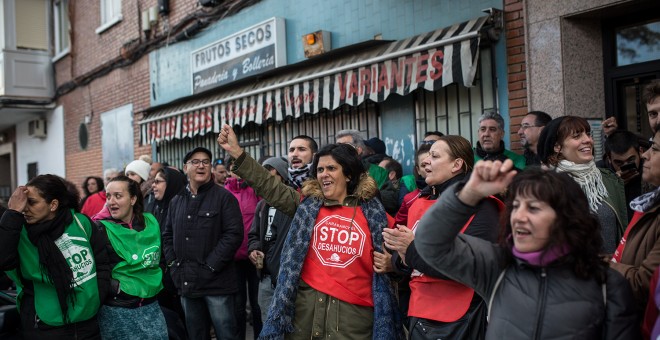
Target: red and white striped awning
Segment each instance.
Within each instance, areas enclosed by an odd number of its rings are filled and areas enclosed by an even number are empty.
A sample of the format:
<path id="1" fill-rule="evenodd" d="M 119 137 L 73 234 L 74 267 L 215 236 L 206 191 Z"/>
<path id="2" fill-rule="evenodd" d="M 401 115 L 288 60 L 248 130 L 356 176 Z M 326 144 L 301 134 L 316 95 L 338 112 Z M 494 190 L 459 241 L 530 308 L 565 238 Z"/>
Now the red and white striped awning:
<path id="1" fill-rule="evenodd" d="M 344 104 L 356 106 L 367 100 L 382 102 L 391 94 L 406 95 L 421 87 L 432 92 L 455 82 L 468 87 L 472 86 L 478 63 L 481 29 L 491 16 L 488 15 L 406 39 L 389 43 L 323 64 L 303 68 L 298 71 L 262 79 L 255 83 L 231 89 L 152 112 L 140 121 L 141 143 L 145 144 L 219 132 L 221 122 L 241 126 L 249 122 L 260 124 L 269 119 L 280 121 L 288 116 L 299 117 L 304 113 L 316 113 L 323 109 L 333 110 Z"/>

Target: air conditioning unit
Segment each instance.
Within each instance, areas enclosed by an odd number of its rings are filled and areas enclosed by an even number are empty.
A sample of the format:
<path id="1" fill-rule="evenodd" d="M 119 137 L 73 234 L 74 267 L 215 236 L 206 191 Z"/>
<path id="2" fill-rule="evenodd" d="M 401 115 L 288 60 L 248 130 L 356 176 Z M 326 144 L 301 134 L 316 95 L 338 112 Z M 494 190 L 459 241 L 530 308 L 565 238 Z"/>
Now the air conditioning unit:
<path id="1" fill-rule="evenodd" d="M 44 119 L 37 119 L 30 121 L 28 124 L 28 134 L 30 137 L 37 138 L 46 138 L 47 136 L 47 127 L 46 120 Z"/>

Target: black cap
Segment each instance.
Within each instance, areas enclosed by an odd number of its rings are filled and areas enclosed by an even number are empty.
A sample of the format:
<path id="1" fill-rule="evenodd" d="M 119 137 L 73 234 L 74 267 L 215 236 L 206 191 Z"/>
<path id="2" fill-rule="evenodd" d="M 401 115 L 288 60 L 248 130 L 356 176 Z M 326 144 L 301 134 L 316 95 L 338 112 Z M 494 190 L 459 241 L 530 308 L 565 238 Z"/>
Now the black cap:
<path id="1" fill-rule="evenodd" d="M 376 137 L 371 138 L 371 139 L 364 141 L 364 144 L 369 147 L 373 150 L 375 154 L 386 154 L 386 147 L 384 142 L 380 139 Z"/>
<path id="2" fill-rule="evenodd" d="M 187 153 L 184 158 L 183 161 L 184 164 L 188 162 L 188 161 L 192 156 L 194 154 L 198 152 L 203 152 L 208 155 L 209 159 L 212 159 L 212 155 L 211 151 L 203 147 L 197 147 Z"/>
<path id="3" fill-rule="evenodd" d="M 537 146 L 537 154 L 540 160 L 544 164 L 548 164 L 548 158 L 555 153 L 554 148 L 557 143 L 557 136 L 560 125 L 566 116 L 562 116 L 554 119 L 547 124 L 542 130 L 540 134 Z"/>

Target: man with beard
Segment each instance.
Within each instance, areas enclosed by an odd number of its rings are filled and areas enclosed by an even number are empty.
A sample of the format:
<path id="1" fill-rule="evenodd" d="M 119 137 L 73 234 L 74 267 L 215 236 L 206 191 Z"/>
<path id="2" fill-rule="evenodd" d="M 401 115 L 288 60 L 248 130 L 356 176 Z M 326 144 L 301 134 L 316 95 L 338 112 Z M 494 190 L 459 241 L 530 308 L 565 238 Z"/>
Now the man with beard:
<path id="1" fill-rule="evenodd" d="M 535 165 L 539 165 L 541 164 L 537 154 L 537 145 L 540 134 L 543 129 L 552 119 L 552 117 L 546 113 L 541 111 L 531 111 L 525 116 L 521 122 L 521 125 L 517 133 L 520 138 L 520 142 L 524 148 L 524 156 L 526 160 L 526 166 Z"/>
<path id="2" fill-rule="evenodd" d="M 294 137 L 290 143 L 288 154 L 289 166 L 288 171 L 291 183 L 291 185 L 297 189 L 301 188 L 303 183 L 309 176 L 309 171 L 314 155 L 318 150 L 318 145 L 314 139 L 306 135 L 301 135 Z"/>
<path id="3" fill-rule="evenodd" d="M 626 130 L 619 130 L 609 135 L 604 144 L 604 165 L 622 179 L 624 183 L 626 202 L 629 203 L 633 199 L 645 193 L 650 189 L 648 185 L 642 181 L 642 171 L 643 161 L 641 155 L 648 147 L 648 145 L 641 146 L 640 141 L 644 142 L 644 138 Z M 633 212 L 628 203 L 628 209 L 629 219 L 632 218 Z"/>
<path id="4" fill-rule="evenodd" d="M 489 160 L 493 161 L 498 160 L 503 161 L 507 159 L 511 159 L 518 170 L 521 170 L 525 168 L 526 161 L 524 157 L 509 150 L 505 149 L 503 139 L 505 131 L 504 128 L 504 120 L 497 112 L 487 111 L 480 116 L 479 121 L 478 140 L 474 156 L 475 165 L 478 160 Z"/>

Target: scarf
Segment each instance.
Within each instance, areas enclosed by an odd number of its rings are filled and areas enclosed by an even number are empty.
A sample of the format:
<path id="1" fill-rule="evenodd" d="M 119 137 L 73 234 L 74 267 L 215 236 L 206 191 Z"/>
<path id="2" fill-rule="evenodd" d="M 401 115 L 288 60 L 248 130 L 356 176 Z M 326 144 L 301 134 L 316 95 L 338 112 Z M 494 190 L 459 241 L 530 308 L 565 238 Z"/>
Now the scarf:
<path id="1" fill-rule="evenodd" d="M 515 257 L 524 261 L 534 266 L 543 267 L 553 262 L 569 253 L 569 247 L 565 246 L 556 245 L 547 249 L 543 249 L 538 251 L 525 253 L 519 252 L 513 245 L 512 252 Z"/>
<path id="2" fill-rule="evenodd" d="M 599 169 L 596 166 L 593 160 L 586 164 L 577 164 L 573 162 L 565 160 L 561 160 L 556 167 L 556 171 L 561 172 L 567 172 L 572 175 L 573 179 L 578 183 L 585 194 L 588 200 L 591 211 L 596 214 L 599 206 L 604 199 L 608 197 L 608 193 L 602 180 L 602 176 Z"/>
<path id="3" fill-rule="evenodd" d="M 300 189 L 305 181 L 305 180 L 309 178 L 309 171 L 311 167 L 311 163 L 307 163 L 303 168 L 294 169 L 289 167 L 288 170 L 292 185 L 296 189 Z"/>
<path id="4" fill-rule="evenodd" d="M 57 214 L 54 219 L 38 223 L 26 225 L 26 229 L 29 240 L 38 250 L 40 268 L 42 273 L 47 273 L 47 281 L 51 283 L 55 288 L 63 317 L 64 323 L 69 323 L 68 310 L 68 302 L 73 303 L 75 302 L 73 274 L 71 268 L 67 263 L 59 247 L 55 244 L 55 240 L 62 236 L 66 227 L 73 221 L 72 213 L 67 209 L 61 209 Z"/>
<path id="5" fill-rule="evenodd" d="M 649 210 L 653 207 L 660 196 L 660 186 L 653 191 L 642 195 L 637 197 L 631 201 L 629 205 L 632 210 L 639 212 L 645 212 Z"/>
<path id="6" fill-rule="evenodd" d="M 259 338 L 264 340 L 283 339 L 286 333 L 292 333 L 294 329 L 293 322 L 295 315 L 295 302 L 301 273 L 304 260 L 308 251 L 314 224 L 324 201 L 308 197 L 299 206 L 290 227 L 289 232 L 282 251 L 278 279 L 270 309 Z M 392 286 L 387 275 L 373 272 L 372 289 L 374 307 L 373 340 L 404 339 L 397 302 Z M 381 203 L 376 198 L 361 202 L 360 207 L 369 225 L 374 251 L 382 251 L 381 246 L 383 242 L 382 229 L 387 227 L 387 219 L 385 211 Z"/>

